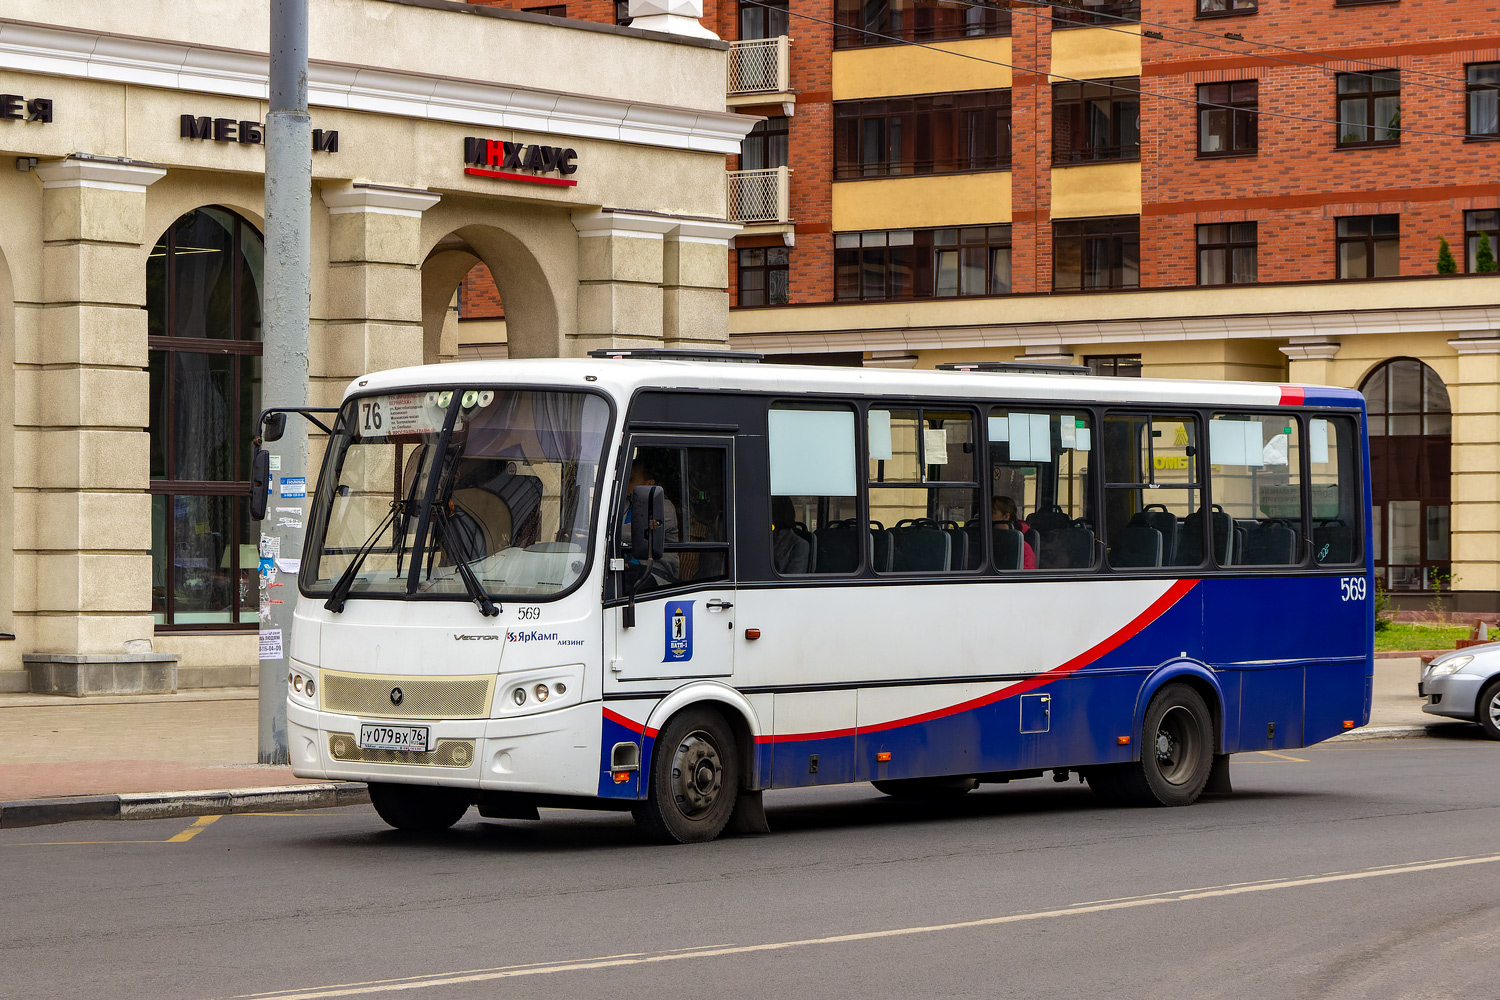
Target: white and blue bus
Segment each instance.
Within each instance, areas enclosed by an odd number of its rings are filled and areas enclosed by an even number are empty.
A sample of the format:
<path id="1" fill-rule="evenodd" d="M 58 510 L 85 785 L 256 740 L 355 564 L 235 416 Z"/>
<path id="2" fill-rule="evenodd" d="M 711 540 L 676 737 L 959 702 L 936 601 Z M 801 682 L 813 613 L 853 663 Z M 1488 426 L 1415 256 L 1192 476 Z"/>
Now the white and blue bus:
<path id="1" fill-rule="evenodd" d="M 926 372 L 759 364 L 753 355 L 628 350 L 584 359 L 462 363 L 379 372 L 352 382 L 332 428 L 310 517 L 290 649 L 288 739 L 297 776 L 365 780 L 380 816 L 400 829 L 446 829 L 474 805 L 483 817 L 538 818 L 537 807 L 627 808 L 653 837 L 686 843 L 765 826 L 765 789 L 862 782 L 899 796 L 954 796 L 987 782 L 1078 774 L 1107 802 L 1186 805 L 1206 790 L 1227 790 L 1229 754 L 1306 746 L 1369 721 L 1373 598 L 1364 402 L 1356 391 L 1330 387 L 1106 377 L 984 364 Z"/>

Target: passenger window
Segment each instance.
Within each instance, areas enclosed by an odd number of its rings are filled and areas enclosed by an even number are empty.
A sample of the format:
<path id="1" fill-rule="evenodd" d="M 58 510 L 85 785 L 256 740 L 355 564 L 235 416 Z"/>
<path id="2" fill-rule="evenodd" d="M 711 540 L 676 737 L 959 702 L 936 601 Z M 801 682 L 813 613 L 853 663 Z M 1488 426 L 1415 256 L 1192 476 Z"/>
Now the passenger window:
<path id="1" fill-rule="evenodd" d="M 990 410 L 987 419 L 990 494 L 989 515 L 972 533 L 977 540 L 981 531 L 988 531 L 993 566 L 1000 571 L 1047 569 L 1084 569 L 1093 567 L 1096 532 L 1089 485 L 1089 464 L 1094 453 L 1092 420 L 1085 412 L 1043 413 L 998 408 Z"/>
<path id="2" fill-rule="evenodd" d="M 851 407 L 773 406 L 768 415 L 768 436 L 771 518 L 770 544 L 773 569 L 780 574 L 845 574 L 860 571 L 860 542 L 865 534 L 858 518 L 857 479 L 856 414 Z"/>
<path id="3" fill-rule="evenodd" d="M 867 419 L 869 435 L 869 523 L 867 527 L 867 554 L 877 572 L 922 573 L 963 571 L 981 566 L 983 548 L 971 543 L 971 534 L 981 519 L 976 471 L 976 433 L 973 413 L 955 410 L 870 408 Z"/>
<path id="4" fill-rule="evenodd" d="M 629 556 L 630 528 L 628 502 L 620 536 L 627 561 L 627 578 L 641 577 L 640 591 L 726 579 L 729 574 L 729 540 L 727 518 L 727 449 L 719 447 L 640 446 L 632 450 L 628 486 L 660 485 L 664 492 L 665 557 L 648 566 L 636 564 Z"/>
<path id="5" fill-rule="evenodd" d="M 1357 470 L 1360 441 L 1354 421 L 1346 417 L 1312 417 L 1308 422 L 1308 448 L 1310 463 L 1310 506 L 1314 560 L 1319 564 L 1344 565 L 1362 562 L 1362 527 L 1358 514 L 1364 505 Z"/>
<path id="6" fill-rule="evenodd" d="M 1105 484 L 1105 523 L 1109 565 L 1115 568 L 1144 568 L 1168 566 L 1198 566 L 1205 561 L 1205 544 L 1211 532 L 1213 551 L 1221 563 L 1231 562 L 1233 529 L 1231 516 L 1220 510 L 1212 510 L 1207 525 L 1200 507 L 1200 484 L 1198 480 L 1198 435 L 1195 418 L 1162 414 L 1109 414 L 1104 418 Z"/>
<path id="7" fill-rule="evenodd" d="M 1267 415 L 1214 414 L 1209 427 L 1210 478 L 1214 505 L 1232 518 L 1234 537 L 1233 564 L 1251 566 L 1288 566 L 1303 561 L 1299 425 L 1295 417 L 1285 413 Z"/>

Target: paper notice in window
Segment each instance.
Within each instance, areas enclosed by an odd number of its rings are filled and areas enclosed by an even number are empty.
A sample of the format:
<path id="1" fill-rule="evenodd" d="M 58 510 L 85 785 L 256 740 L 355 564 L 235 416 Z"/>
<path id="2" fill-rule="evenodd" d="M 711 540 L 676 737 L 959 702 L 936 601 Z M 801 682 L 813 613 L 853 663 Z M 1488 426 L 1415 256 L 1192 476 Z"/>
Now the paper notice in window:
<path id="1" fill-rule="evenodd" d="M 1076 429 L 1075 418 L 1068 416 L 1059 418 L 1060 446 L 1066 449 L 1073 449 L 1076 445 Z"/>
<path id="2" fill-rule="evenodd" d="M 925 429 L 924 434 L 924 447 L 927 465 L 940 464 L 944 465 L 948 463 L 947 446 L 947 429 L 940 428 L 938 429 Z"/>

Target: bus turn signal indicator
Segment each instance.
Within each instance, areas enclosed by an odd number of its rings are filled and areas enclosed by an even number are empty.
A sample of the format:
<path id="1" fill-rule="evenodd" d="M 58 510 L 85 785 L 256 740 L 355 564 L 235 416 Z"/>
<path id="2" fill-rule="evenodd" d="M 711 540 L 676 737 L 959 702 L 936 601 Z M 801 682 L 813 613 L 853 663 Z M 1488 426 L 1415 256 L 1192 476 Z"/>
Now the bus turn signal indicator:
<path id="1" fill-rule="evenodd" d="M 613 781 L 618 784 L 629 782 L 632 772 L 627 770 L 620 770 L 613 772 Z"/>
<path id="2" fill-rule="evenodd" d="M 892 758 L 892 753 L 888 751 L 880 751 L 882 752 L 877 752 L 876 757 L 877 762 L 883 763 L 890 762 Z"/>
<path id="3" fill-rule="evenodd" d="M 1127 736 L 1119 736 L 1117 739 L 1117 744 L 1123 746 L 1128 746 L 1131 741 L 1131 737 Z"/>
<path id="4" fill-rule="evenodd" d="M 761 630 L 757 628 L 747 628 L 745 632 L 745 636 L 747 640 L 755 640 L 761 637 Z"/>

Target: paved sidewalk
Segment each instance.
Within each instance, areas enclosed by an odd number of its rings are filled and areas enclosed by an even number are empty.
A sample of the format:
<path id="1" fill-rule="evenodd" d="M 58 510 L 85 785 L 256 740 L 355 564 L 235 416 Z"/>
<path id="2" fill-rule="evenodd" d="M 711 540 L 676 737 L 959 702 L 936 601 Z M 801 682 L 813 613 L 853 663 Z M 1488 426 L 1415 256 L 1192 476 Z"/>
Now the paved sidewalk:
<path id="1" fill-rule="evenodd" d="M 88 699 L 0 694 L 0 826 L 20 822 L 19 800 L 72 801 L 75 815 L 66 810 L 36 813 L 61 818 L 99 818 L 100 808 L 112 816 L 171 814 L 194 815 L 193 809 L 230 811 L 234 804 L 274 799 L 278 808 L 314 807 L 359 800 L 363 786 L 294 778 L 290 768 L 257 765 L 257 689 L 238 688 L 184 692 L 176 695 Z M 1377 659 L 1371 724 L 1335 738 L 1340 741 L 1425 735 L 1427 725 L 1443 721 L 1421 712 L 1416 689 L 1420 658 Z M 209 791 L 217 796 L 177 795 Z M 10 821 L 3 809 L 12 805 Z"/>

